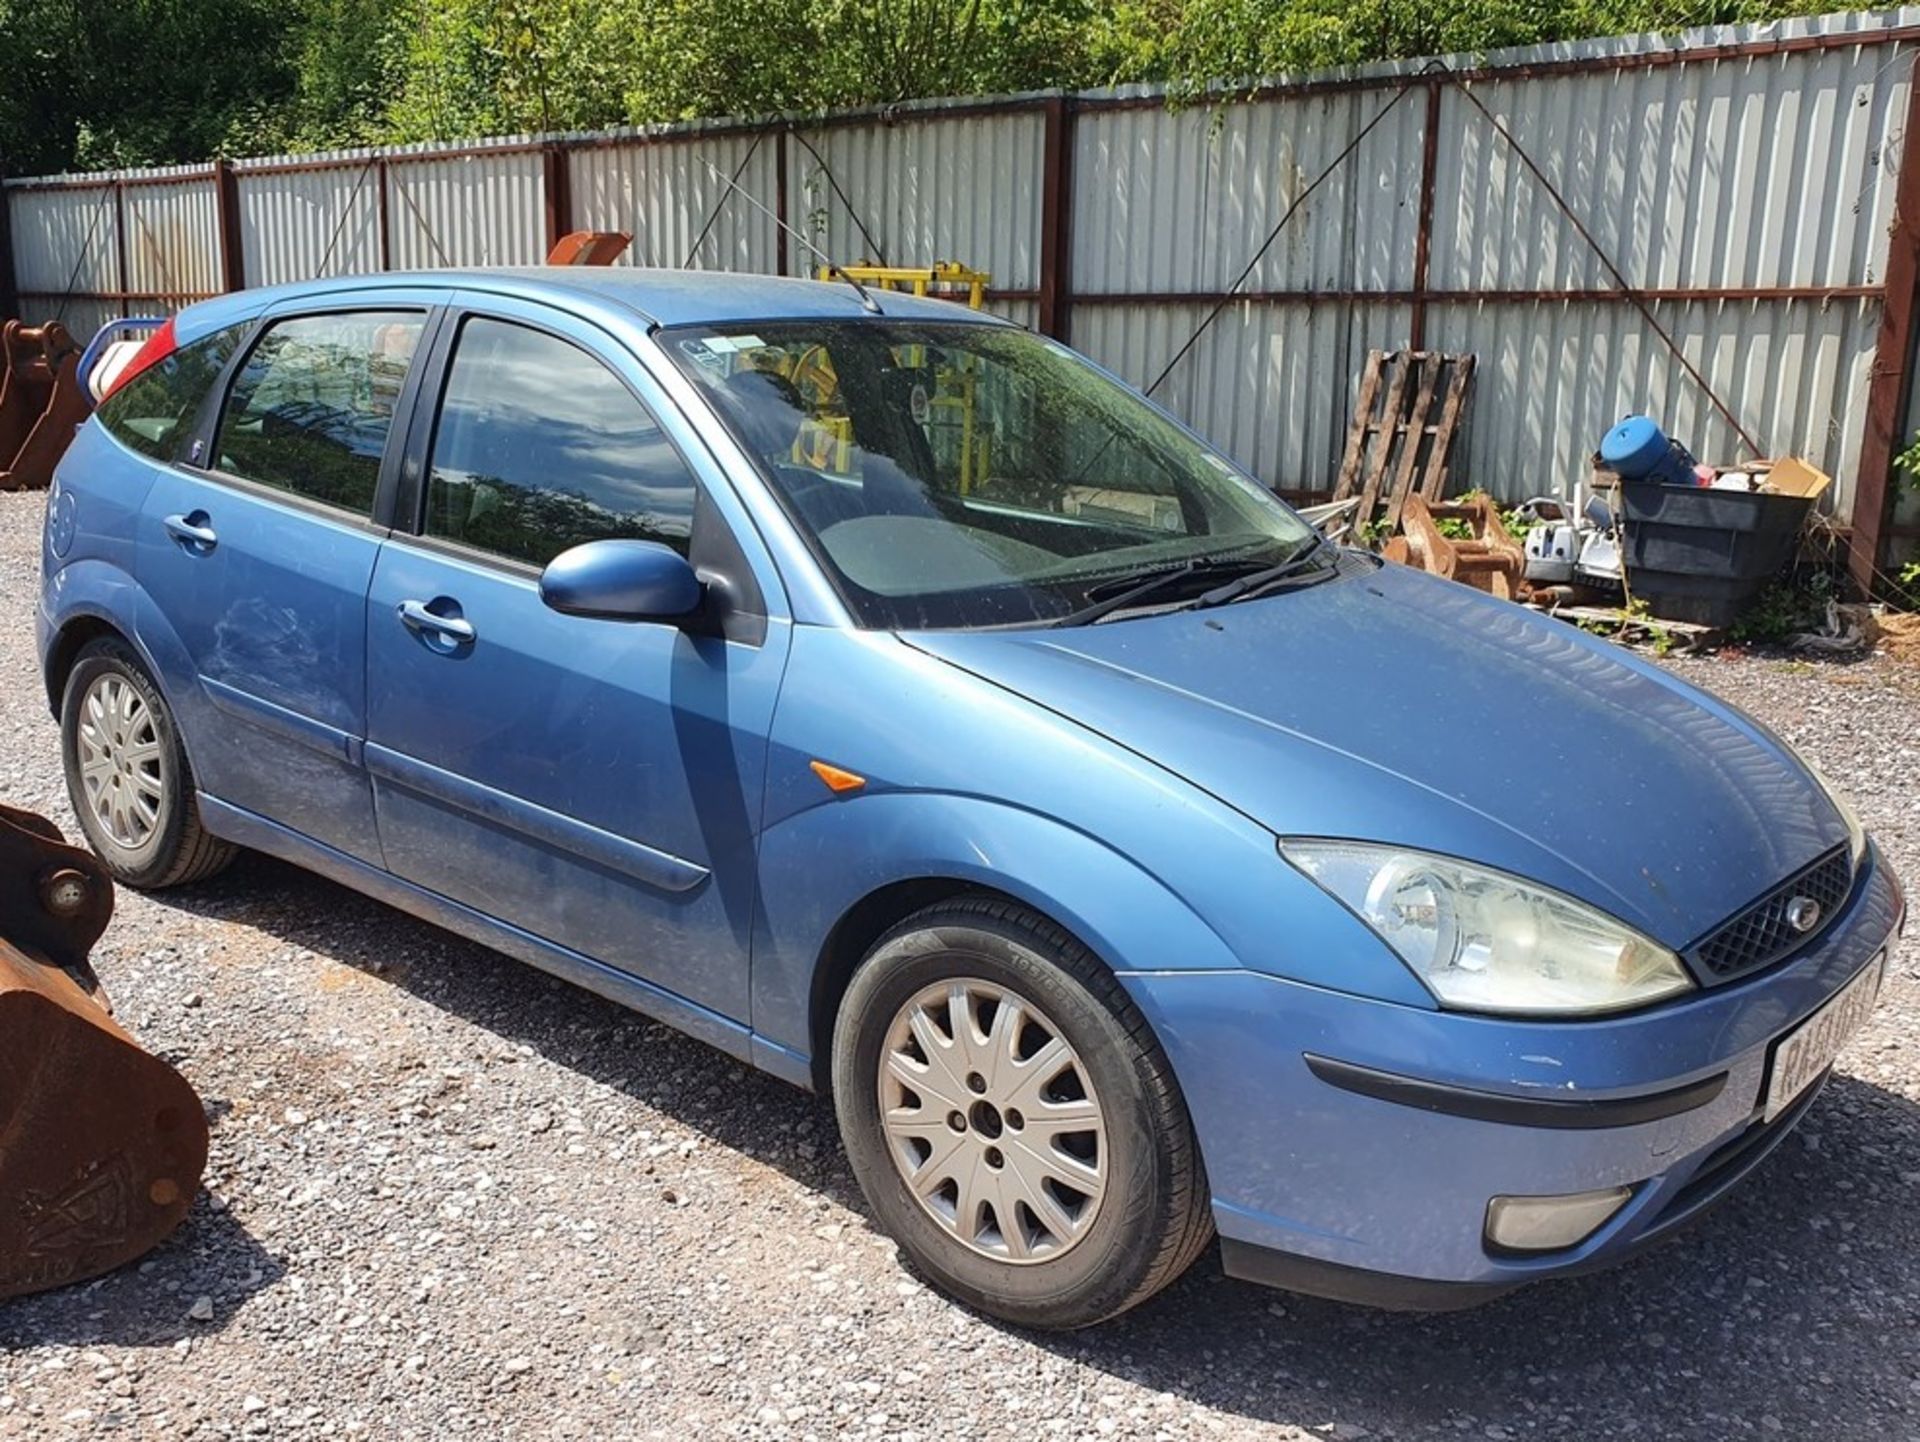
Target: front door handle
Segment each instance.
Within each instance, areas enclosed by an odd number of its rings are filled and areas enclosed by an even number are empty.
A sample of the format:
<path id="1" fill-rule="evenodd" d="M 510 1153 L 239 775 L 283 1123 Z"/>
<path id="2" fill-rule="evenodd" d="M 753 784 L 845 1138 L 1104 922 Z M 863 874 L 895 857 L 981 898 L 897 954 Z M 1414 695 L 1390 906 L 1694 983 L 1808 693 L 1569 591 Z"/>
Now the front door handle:
<path id="1" fill-rule="evenodd" d="M 204 553 L 215 548 L 218 542 L 218 535 L 209 523 L 211 518 L 203 511 L 197 510 L 189 514 L 172 515 L 165 518 L 164 525 L 171 536 L 186 548 Z"/>
<path id="2" fill-rule="evenodd" d="M 415 600 L 403 600 L 397 608 L 401 620 L 410 630 L 460 646 L 472 643 L 477 638 L 475 628 L 468 622 L 458 617 L 443 616 L 429 609 L 428 604 Z"/>

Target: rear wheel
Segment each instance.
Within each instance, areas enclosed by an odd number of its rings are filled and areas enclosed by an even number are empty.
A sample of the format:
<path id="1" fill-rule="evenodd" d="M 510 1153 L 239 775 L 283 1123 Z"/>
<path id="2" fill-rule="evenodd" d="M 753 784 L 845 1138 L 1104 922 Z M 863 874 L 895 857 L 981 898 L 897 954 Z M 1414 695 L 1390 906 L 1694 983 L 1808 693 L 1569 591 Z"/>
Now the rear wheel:
<path id="1" fill-rule="evenodd" d="M 1185 1271 L 1212 1235 L 1205 1183 L 1186 1110 L 1168 1063 L 1139 1013 L 1104 964 L 1050 922 L 1010 903 L 981 897 L 942 905 L 912 917 L 878 943 L 856 974 L 840 1007 L 834 1047 L 834 1087 L 840 1125 L 854 1171 L 877 1218 L 925 1275 L 968 1304 L 1017 1324 L 1058 1329 L 1089 1325 L 1135 1305 Z"/>
<path id="2" fill-rule="evenodd" d="M 141 889 L 156 889 L 204 879 L 228 865 L 237 849 L 205 832 L 197 811 L 192 773 L 170 709 L 133 650 L 118 638 L 99 638 L 85 645 L 68 677 L 61 708 L 63 759 L 70 801 L 92 849 L 121 883 Z"/>

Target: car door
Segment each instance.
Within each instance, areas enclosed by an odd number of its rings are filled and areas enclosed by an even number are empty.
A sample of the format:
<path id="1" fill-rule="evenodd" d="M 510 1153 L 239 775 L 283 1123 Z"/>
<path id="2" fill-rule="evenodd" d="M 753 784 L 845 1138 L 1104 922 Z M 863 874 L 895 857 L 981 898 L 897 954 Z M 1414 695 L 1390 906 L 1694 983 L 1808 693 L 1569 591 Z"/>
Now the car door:
<path id="1" fill-rule="evenodd" d="M 433 295 L 396 289 L 269 312 L 232 370 L 216 414 L 204 421 L 186 464 L 162 471 L 144 502 L 137 562 L 139 578 L 181 640 L 206 700 L 200 734 L 189 737 L 200 790 L 360 859 L 381 862 L 369 783 L 359 753 L 365 730 L 365 600 L 385 530 L 376 505 L 398 459 L 389 453 L 395 416 L 409 413 L 415 362 L 433 314 Z"/>
<path id="2" fill-rule="evenodd" d="M 405 879 L 735 1020 L 745 1020 L 754 855 L 770 718 L 786 648 L 786 625 L 764 615 L 777 585 L 750 529 L 703 446 L 633 354 L 597 327 L 541 306 L 491 298 L 450 315 L 407 463 L 418 484 L 411 536 L 397 533 L 380 554 L 367 607 L 370 695 L 367 757 L 388 868 Z M 538 582 L 544 564 L 574 544 L 611 537 L 651 538 L 679 549 L 730 598 L 723 629 L 564 616 L 542 604 Z"/>

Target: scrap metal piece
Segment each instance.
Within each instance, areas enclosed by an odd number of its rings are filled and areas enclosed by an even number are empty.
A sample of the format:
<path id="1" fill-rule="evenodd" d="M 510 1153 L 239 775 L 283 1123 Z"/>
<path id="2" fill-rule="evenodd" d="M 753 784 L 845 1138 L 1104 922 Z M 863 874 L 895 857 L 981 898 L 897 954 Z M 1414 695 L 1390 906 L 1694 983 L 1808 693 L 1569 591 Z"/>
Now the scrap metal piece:
<path id="1" fill-rule="evenodd" d="M 905 291 L 919 297 L 930 297 L 965 303 L 970 309 L 979 310 L 984 306 L 985 293 L 992 280 L 991 274 L 954 261 L 936 261 L 929 266 L 896 266 L 863 264 L 823 265 L 817 269 L 816 278 L 824 282 L 840 279 L 850 279 L 862 287 L 890 291 Z"/>
<path id="2" fill-rule="evenodd" d="M 1506 530 L 1496 504 L 1486 495 L 1470 495 L 1455 502 L 1430 505 L 1417 495 L 1408 495 L 1400 517 L 1401 533 L 1384 551 L 1389 560 L 1422 567 L 1431 573 L 1483 589 L 1506 600 L 1516 599 L 1523 587 L 1526 558 L 1523 548 Z M 1458 539 L 1446 537 L 1437 523 L 1443 518 L 1465 522 L 1471 535 Z"/>
<path id="3" fill-rule="evenodd" d="M 547 265 L 566 266 L 610 266 L 631 244 L 631 235 L 625 232 L 576 231 L 560 237 L 553 246 L 546 260 Z"/>
<path id="4" fill-rule="evenodd" d="M 77 374 L 81 347 L 58 321 L 34 329 L 10 320 L 0 329 L 0 481 L 0 491 L 45 488 L 78 427 L 88 418 L 90 406 Z"/>
<path id="5" fill-rule="evenodd" d="M 87 957 L 112 915 L 111 875 L 92 854 L 68 845 L 53 824 L 29 813 L 0 805 L 0 1299 L 96 1277 L 145 1253 L 179 1226 L 197 1193 L 207 1157 L 208 1129 L 200 1099 L 178 1071 L 144 1050 L 112 1019 Z"/>
<path id="6" fill-rule="evenodd" d="M 1298 507 L 1299 515 L 1329 540 L 1338 542 L 1346 539 L 1352 531 L 1359 503 L 1358 496 L 1343 500 Z"/>

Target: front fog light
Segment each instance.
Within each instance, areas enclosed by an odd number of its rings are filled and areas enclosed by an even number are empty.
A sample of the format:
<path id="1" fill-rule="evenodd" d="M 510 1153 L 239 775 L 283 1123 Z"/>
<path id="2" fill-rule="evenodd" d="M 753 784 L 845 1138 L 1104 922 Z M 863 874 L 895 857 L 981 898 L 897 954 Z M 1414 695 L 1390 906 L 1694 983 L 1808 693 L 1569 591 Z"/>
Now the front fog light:
<path id="1" fill-rule="evenodd" d="M 1496 1196 L 1488 1205 L 1485 1231 L 1488 1243 L 1499 1250 L 1517 1252 L 1539 1252 L 1565 1249 L 1582 1242 L 1612 1217 L 1632 1195 L 1632 1188 L 1623 1186 L 1560 1196 Z"/>

